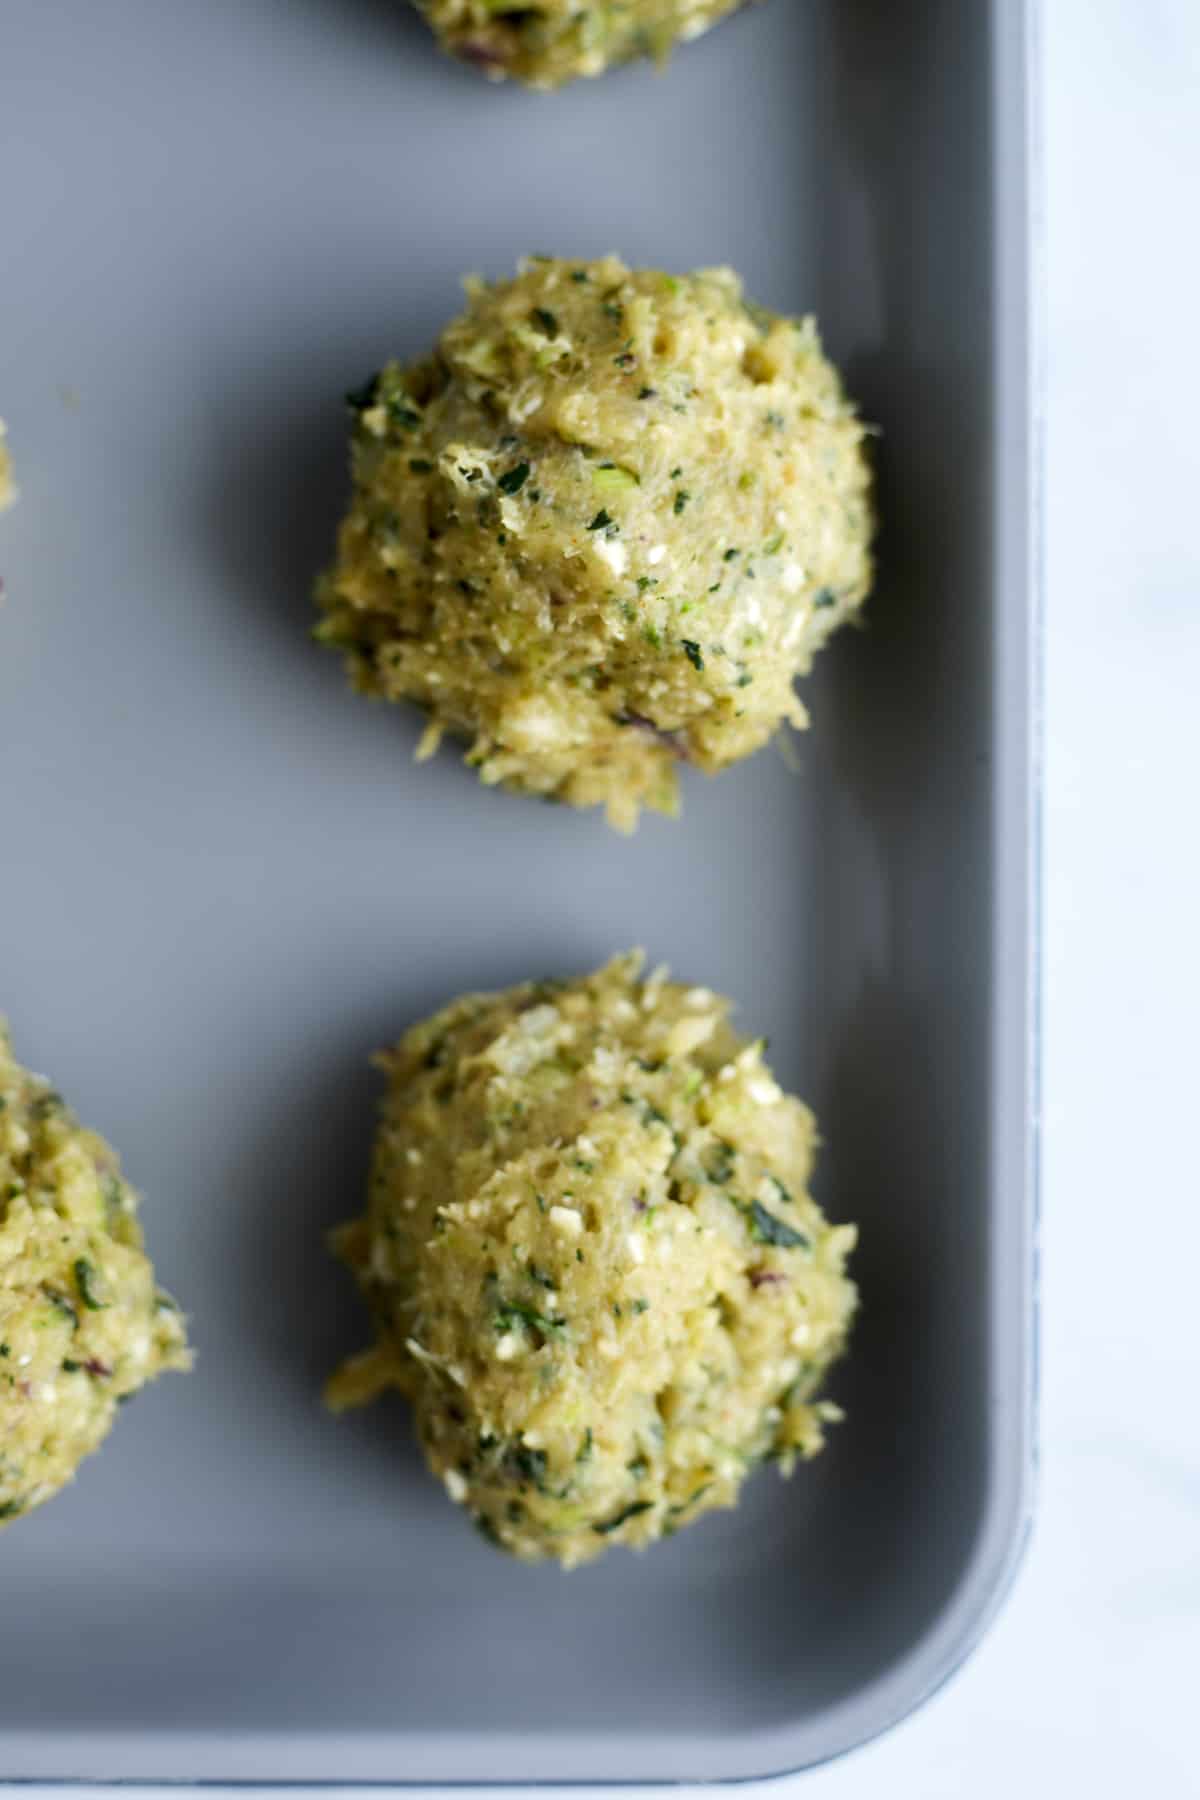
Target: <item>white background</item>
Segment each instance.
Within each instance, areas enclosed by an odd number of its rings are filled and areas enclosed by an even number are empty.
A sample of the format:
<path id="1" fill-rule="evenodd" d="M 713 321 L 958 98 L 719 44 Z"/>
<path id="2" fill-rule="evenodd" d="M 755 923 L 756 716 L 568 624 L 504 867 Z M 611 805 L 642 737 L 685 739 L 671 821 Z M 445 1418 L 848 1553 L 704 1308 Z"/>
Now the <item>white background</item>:
<path id="1" fill-rule="evenodd" d="M 1047 694 L 1042 1482 L 1034 1544 L 1007 1609 L 969 1665 L 932 1704 L 880 1743 L 772 1791 L 817 1800 L 980 1800 L 1069 1793 L 1171 1800 L 1200 1792 L 1200 921 L 1200 0 L 1044 0 L 1043 114 L 1048 222 Z"/>

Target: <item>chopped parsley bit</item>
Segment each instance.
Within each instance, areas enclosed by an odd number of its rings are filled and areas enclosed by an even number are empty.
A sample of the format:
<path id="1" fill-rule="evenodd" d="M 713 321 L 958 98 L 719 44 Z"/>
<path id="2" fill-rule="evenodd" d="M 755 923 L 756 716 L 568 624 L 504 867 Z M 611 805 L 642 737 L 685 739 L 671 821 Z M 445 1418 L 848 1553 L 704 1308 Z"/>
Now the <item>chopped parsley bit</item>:
<path id="1" fill-rule="evenodd" d="M 98 1297 L 96 1286 L 96 1276 L 94 1266 L 85 1258 L 78 1258 L 73 1265 L 75 1278 L 80 1295 L 87 1310 L 94 1311 L 104 1310 L 107 1304 Z"/>
<path id="2" fill-rule="evenodd" d="M 740 550 L 736 548 L 730 548 L 725 551 L 724 556 L 724 561 L 729 562 L 737 558 L 740 554 Z"/>
<path id="3" fill-rule="evenodd" d="M 683 472 L 682 465 L 673 468 L 669 473 L 669 479 L 676 480 L 682 476 Z"/>
<path id="4" fill-rule="evenodd" d="M 532 316 L 546 336 L 552 340 L 558 337 L 559 325 L 556 316 L 548 310 L 540 307 L 534 307 Z"/>
<path id="5" fill-rule="evenodd" d="M 762 553 L 767 556 L 775 556 L 783 546 L 784 539 L 782 533 L 778 533 L 764 544 Z"/>
<path id="6" fill-rule="evenodd" d="M 650 1302 L 644 1298 L 634 1298 L 634 1300 L 632 1304 L 634 1315 L 641 1315 L 650 1309 Z"/>
<path id="7" fill-rule="evenodd" d="M 632 352 L 627 351 L 623 351 L 613 359 L 616 365 L 622 368 L 627 369 L 633 368 L 636 364 L 636 358 Z"/>
<path id="8" fill-rule="evenodd" d="M 698 672 L 702 672 L 705 666 L 701 646 L 693 640 L 681 639 L 682 647 L 689 660 Z"/>
<path id="9" fill-rule="evenodd" d="M 662 645 L 661 634 L 653 624 L 645 624 L 643 628 L 643 636 L 654 648 L 659 649 Z"/>
<path id="10" fill-rule="evenodd" d="M 24 1508 L 25 1502 L 19 1497 L 0 1503 L 0 1521 L 10 1520 L 20 1515 Z"/>
<path id="11" fill-rule="evenodd" d="M 643 1500 L 634 1502 L 608 1521 L 593 1525 L 592 1530 L 599 1535 L 607 1535 L 614 1532 L 629 1520 L 652 1509 L 652 1502 Z"/>
<path id="12" fill-rule="evenodd" d="M 622 322 L 624 318 L 624 307 L 611 299 L 606 299 L 603 303 L 603 310 L 609 318 L 617 322 Z"/>
<path id="13" fill-rule="evenodd" d="M 584 1463 L 590 1460 L 593 1454 L 594 1440 L 592 1429 L 587 1427 L 583 1441 L 575 1459 L 576 1463 Z"/>
<path id="14" fill-rule="evenodd" d="M 637 577 L 636 583 L 639 593 L 643 593 L 649 589 L 658 586 L 658 579 L 642 575 Z"/>
<path id="15" fill-rule="evenodd" d="M 691 498 L 690 492 L 684 490 L 680 490 L 675 494 L 673 508 L 675 515 L 681 515 Z"/>
<path id="16" fill-rule="evenodd" d="M 534 1309 L 515 1302 L 504 1302 L 498 1309 L 494 1318 L 494 1327 L 501 1336 L 519 1326 L 539 1332 L 545 1337 L 560 1335 L 568 1322 L 562 1316 L 550 1318 Z"/>
<path id="17" fill-rule="evenodd" d="M 590 278 L 589 273 L 583 269 L 575 269 L 571 271 L 570 278 L 573 282 L 580 284 L 587 283 Z"/>
<path id="18" fill-rule="evenodd" d="M 657 397 L 657 390 L 649 386 L 643 386 L 640 390 L 637 396 L 639 400 L 645 400 Z"/>
<path id="19" fill-rule="evenodd" d="M 532 1482 L 539 1492 L 546 1492 L 545 1481 L 547 1467 L 547 1456 L 545 1451 L 531 1448 L 523 1444 L 518 1444 L 509 1451 L 505 1459 L 519 1478 Z"/>
<path id="20" fill-rule="evenodd" d="M 515 495 L 525 483 L 530 473 L 530 463 L 522 461 L 514 466 L 499 477 L 497 483 L 499 490 L 506 495 Z"/>
<path id="21" fill-rule="evenodd" d="M 837 596 L 830 588 L 822 587 L 815 596 L 813 603 L 815 608 L 822 609 L 834 607 L 837 603 Z"/>
<path id="22" fill-rule="evenodd" d="M 581 1248 L 577 1248 L 575 1253 L 577 1262 L 581 1264 L 585 1261 L 584 1254 Z"/>
<path id="23" fill-rule="evenodd" d="M 748 671 L 744 670 L 739 674 L 736 685 L 739 689 L 743 689 L 753 684 L 753 677 Z"/>
<path id="24" fill-rule="evenodd" d="M 796 1230 L 765 1209 L 759 1202 L 753 1201 L 748 1210 L 751 1234 L 756 1242 L 783 1248 L 811 1248 L 811 1242 L 808 1236 Z"/>
<path id="25" fill-rule="evenodd" d="M 605 529 L 610 526 L 613 522 L 607 511 L 602 508 L 596 514 L 586 529 L 590 531 Z"/>
<path id="26" fill-rule="evenodd" d="M 409 460 L 409 469 L 413 472 L 422 474 L 432 472 L 434 465 L 431 461 L 421 458 L 414 458 Z"/>
<path id="27" fill-rule="evenodd" d="M 345 405 L 351 410 L 360 413 L 370 409 L 376 403 L 381 378 L 380 373 L 376 371 L 357 389 L 347 391 L 344 396 Z"/>

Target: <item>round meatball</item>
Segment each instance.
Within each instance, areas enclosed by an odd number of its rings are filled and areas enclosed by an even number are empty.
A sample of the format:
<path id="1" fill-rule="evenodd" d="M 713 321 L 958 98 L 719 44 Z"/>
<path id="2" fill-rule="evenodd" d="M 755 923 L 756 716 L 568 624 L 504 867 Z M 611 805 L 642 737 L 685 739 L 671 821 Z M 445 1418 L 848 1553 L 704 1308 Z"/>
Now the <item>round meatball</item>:
<path id="1" fill-rule="evenodd" d="M 681 760 L 712 773 L 760 748 L 782 722 L 807 722 L 792 685 L 836 627 L 857 614 L 869 587 L 872 519 L 863 431 L 811 323 L 776 317 L 744 302 L 737 278 L 727 269 L 676 277 L 607 260 L 589 263 L 534 259 L 510 282 L 468 281 L 468 309 L 445 330 L 432 357 L 408 367 L 391 364 L 352 396 L 354 492 L 333 567 L 321 585 L 319 639 L 346 651 L 355 685 L 371 694 L 416 700 L 429 714 L 421 751 L 430 754 L 445 731 L 465 736 L 482 778 L 582 806 L 603 803 L 613 824 L 629 829 L 643 806 L 674 812 Z"/>
<path id="2" fill-rule="evenodd" d="M 717 1507 L 733 1506 L 749 1469 L 770 1458 L 787 1474 L 796 1458 L 814 1456 L 837 1409 L 816 1397 L 828 1367 L 843 1347 L 856 1296 L 844 1269 L 856 1230 L 828 1224 L 807 1190 L 817 1136 L 811 1113 L 780 1089 L 764 1063 L 761 1044 L 742 1042 L 727 1022 L 728 1004 L 705 989 L 668 983 L 662 970 L 644 981 L 636 954 L 582 979 L 463 998 L 411 1031 L 381 1061 L 389 1077 L 365 1217 L 341 1230 L 336 1246 L 357 1275 L 377 1325 L 378 1344 L 335 1374 L 328 1395 L 335 1407 L 359 1403 L 392 1386 L 409 1396 L 429 1466 L 488 1539 L 521 1557 L 581 1564 L 616 1542 L 641 1547 Z"/>
<path id="3" fill-rule="evenodd" d="M 607 0 L 604 5 L 581 7 L 576 0 L 540 0 L 536 6 L 525 0 L 417 0 L 417 4 L 445 48 L 498 81 L 511 76 L 536 89 L 553 89 L 575 78 L 599 76 L 608 68 L 643 56 L 664 62 L 675 43 L 698 37 L 746 0 Z"/>
<path id="4" fill-rule="evenodd" d="M 0 1523 L 9 1522 L 48 1499 L 72 1478 L 81 1460 L 97 1448 L 110 1430 L 118 1404 L 163 1370 L 188 1368 L 184 1323 L 175 1302 L 157 1287 L 136 1218 L 137 1197 L 121 1175 L 116 1157 L 103 1140 L 80 1127 L 55 1091 L 14 1062 L 7 1036 L 0 1027 Z"/>

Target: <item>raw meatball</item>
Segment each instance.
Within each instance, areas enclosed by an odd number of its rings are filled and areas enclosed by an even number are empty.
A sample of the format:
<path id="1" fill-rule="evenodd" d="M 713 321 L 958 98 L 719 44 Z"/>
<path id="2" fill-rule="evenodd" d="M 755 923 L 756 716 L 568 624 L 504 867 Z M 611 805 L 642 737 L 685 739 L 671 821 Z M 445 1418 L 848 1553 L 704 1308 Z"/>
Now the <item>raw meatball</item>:
<path id="1" fill-rule="evenodd" d="M 8 1522 L 49 1498 L 72 1478 L 79 1464 L 107 1435 L 119 1403 L 164 1370 L 189 1367 L 183 1320 L 173 1299 L 157 1288 L 136 1218 L 136 1195 L 121 1176 L 116 1156 L 102 1139 L 80 1127 L 55 1091 L 14 1062 L 6 1033 L 0 1025 L 0 1523 Z"/>
<path id="2" fill-rule="evenodd" d="M 347 1407 L 394 1386 L 409 1396 L 429 1465 L 488 1538 L 525 1559 L 553 1557 L 572 1567 L 617 1542 L 641 1547 L 717 1507 L 733 1506 L 749 1469 L 770 1458 L 784 1470 L 822 1448 L 824 1422 L 841 1415 L 815 1395 L 845 1340 L 856 1297 L 844 1267 L 856 1229 L 828 1224 L 807 1190 L 817 1136 L 812 1115 L 773 1080 L 757 1043 L 743 1043 L 727 1024 L 727 1003 L 705 989 L 667 983 L 663 970 L 644 981 L 634 954 L 586 978 L 463 998 L 412 1031 L 381 1061 L 389 1077 L 365 1218 L 341 1229 L 336 1246 L 356 1273 L 377 1325 L 377 1347 L 343 1366 L 329 1386 L 332 1404 Z"/>
<path id="3" fill-rule="evenodd" d="M 745 0 L 609 0 L 581 7 L 577 0 L 487 0 L 416 0 L 444 47 L 497 81 L 512 76 L 534 88 L 550 89 L 576 78 L 597 76 L 610 67 L 642 56 L 664 61 L 675 43 L 696 38 L 743 4 Z"/>
<path id="4" fill-rule="evenodd" d="M 592 264 L 533 259 L 511 282 L 468 282 L 469 305 L 423 363 L 388 366 L 354 396 L 354 494 L 333 568 L 321 585 L 319 639 L 346 651 L 355 685 L 370 694 L 417 700 L 430 717 L 421 750 L 430 755 L 445 730 L 466 736 L 481 778 L 583 806 L 602 803 L 616 826 L 631 828 L 641 806 L 674 812 L 680 759 L 712 773 L 760 748 L 782 722 L 807 722 L 792 685 L 830 634 L 859 610 L 870 584 L 871 513 L 863 431 L 809 321 L 793 322 L 748 305 L 728 269 L 683 276 L 633 271 L 613 257 Z"/>
<path id="5" fill-rule="evenodd" d="M 0 418 L 0 513 L 12 505 L 16 498 L 16 488 L 14 483 L 11 457 L 6 444 L 6 427 L 4 421 Z"/>

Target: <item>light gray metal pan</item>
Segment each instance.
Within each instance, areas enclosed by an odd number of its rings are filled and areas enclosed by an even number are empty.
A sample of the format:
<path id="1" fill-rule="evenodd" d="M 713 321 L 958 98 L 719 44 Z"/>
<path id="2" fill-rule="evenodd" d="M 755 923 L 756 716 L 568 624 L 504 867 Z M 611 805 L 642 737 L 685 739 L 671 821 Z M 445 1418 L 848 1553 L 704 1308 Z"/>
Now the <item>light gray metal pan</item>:
<path id="1" fill-rule="evenodd" d="M 482 1782 L 744 1778 L 818 1762 L 886 1727 L 941 1682 L 979 1635 L 1012 1571 L 1030 1511 L 1034 1298 L 1032 1158 L 1032 588 L 1027 7 L 1018 0 L 772 0 L 681 53 L 665 79 L 638 68 L 549 97 L 490 88 L 442 60 L 398 0 L 8 0 L 0 27 L 3 385 L 24 499 L 0 525 L 7 598 L 0 620 L 0 995 L 18 1044 L 124 1152 L 162 1274 L 191 1310 L 199 1367 L 137 1400 L 72 1491 L 0 1538 L 0 1777 Z M 414 769 L 415 721 L 348 696 L 336 663 L 309 645 L 309 591 L 344 494 L 342 393 L 391 353 L 418 353 L 457 304 L 461 271 L 505 272 L 528 249 L 583 256 L 615 248 L 636 264 L 734 264 L 768 306 L 814 311 L 880 439 L 881 573 L 866 632 L 838 641 L 807 690 L 815 720 L 795 773 L 773 751 L 687 793 L 682 822 L 649 818 L 627 843 L 590 817 L 482 791 L 452 755 Z M 861 1222 L 862 1325 L 834 1389 L 849 1412 L 827 1455 L 788 1484 L 762 1474 L 740 1508 L 638 1558 L 620 1552 L 573 1576 L 510 1564 L 477 1540 L 420 1469 L 400 1408 L 336 1422 L 319 1409 L 318 1383 L 364 1325 L 321 1233 L 359 1204 L 375 1089 L 366 1055 L 458 989 L 586 968 L 630 943 L 739 999 L 745 1028 L 769 1034 L 779 1073 L 816 1105 L 826 1139 L 817 1192 L 832 1215 Z"/>

